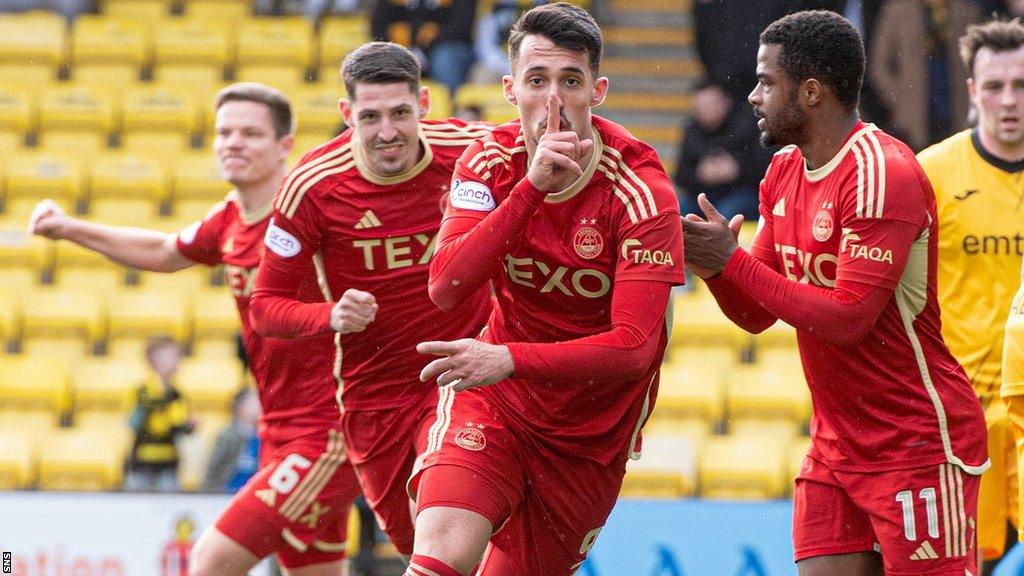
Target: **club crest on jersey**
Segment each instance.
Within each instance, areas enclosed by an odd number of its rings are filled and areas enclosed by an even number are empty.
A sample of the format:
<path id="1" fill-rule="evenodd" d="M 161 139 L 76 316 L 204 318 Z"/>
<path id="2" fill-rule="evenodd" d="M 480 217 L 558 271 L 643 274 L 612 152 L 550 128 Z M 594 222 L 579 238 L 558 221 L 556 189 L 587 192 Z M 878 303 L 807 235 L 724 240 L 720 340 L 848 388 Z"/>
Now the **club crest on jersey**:
<path id="1" fill-rule="evenodd" d="M 834 228 L 834 223 L 831 214 L 825 210 L 821 210 L 817 214 L 814 219 L 812 226 L 812 233 L 814 238 L 820 242 L 824 242 L 832 236 Z"/>
<path id="2" fill-rule="evenodd" d="M 286 258 L 294 256 L 300 252 L 302 247 L 298 239 L 286 231 L 276 226 L 272 218 L 268 228 L 264 240 L 266 245 L 271 251 L 280 256 Z"/>
<path id="3" fill-rule="evenodd" d="M 457 208 L 479 211 L 490 211 L 494 209 L 496 205 L 490 189 L 485 185 L 481 183 L 472 181 L 463 181 L 456 179 L 452 184 L 450 195 L 451 205 Z"/>
<path id="4" fill-rule="evenodd" d="M 581 222 L 582 226 L 577 230 L 574 236 L 573 243 L 574 250 L 581 258 L 588 259 L 596 258 L 601 252 L 604 246 L 604 240 L 600 232 L 595 228 L 586 224 L 596 222 L 593 219 L 589 220 L 583 219 Z"/>
<path id="5" fill-rule="evenodd" d="M 455 436 L 455 443 L 462 448 L 472 451 L 479 451 L 484 449 L 486 445 L 486 438 L 483 431 L 483 425 L 467 423 L 467 426 L 459 431 Z"/>

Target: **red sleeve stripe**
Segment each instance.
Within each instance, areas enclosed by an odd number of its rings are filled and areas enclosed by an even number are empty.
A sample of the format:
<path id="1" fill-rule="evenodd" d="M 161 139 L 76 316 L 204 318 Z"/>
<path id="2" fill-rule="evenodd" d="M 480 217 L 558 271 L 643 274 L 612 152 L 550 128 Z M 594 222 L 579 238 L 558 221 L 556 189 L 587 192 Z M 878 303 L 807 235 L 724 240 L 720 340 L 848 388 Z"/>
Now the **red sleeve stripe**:
<path id="1" fill-rule="evenodd" d="M 856 217 L 881 218 L 883 212 L 885 192 L 885 159 L 876 135 L 872 131 L 868 131 L 855 141 L 851 149 L 857 162 L 857 192 Z"/>
<path id="2" fill-rule="evenodd" d="M 605 173 L 613 183 L 612 189 L 616 196 L 624 203 L 633 224 L 657 215 L 658 210 L 650 189 L 623 160 L 621 154 L 616 150 L 608 146 L 604 146 L 601 160 L 598 169 Z"/>
<path id="3" fill-rule="evenodd" d="M 318 161 L 296 169 L 286 180 L 275 206 L 279 213 L 291 218 L 308 189 L 327 176 L 342 173 L 352 168 L 355 164 L 351 148 L 347 145 L 343 154 L 331 154 L 332 159 L 322 162 Z"/>

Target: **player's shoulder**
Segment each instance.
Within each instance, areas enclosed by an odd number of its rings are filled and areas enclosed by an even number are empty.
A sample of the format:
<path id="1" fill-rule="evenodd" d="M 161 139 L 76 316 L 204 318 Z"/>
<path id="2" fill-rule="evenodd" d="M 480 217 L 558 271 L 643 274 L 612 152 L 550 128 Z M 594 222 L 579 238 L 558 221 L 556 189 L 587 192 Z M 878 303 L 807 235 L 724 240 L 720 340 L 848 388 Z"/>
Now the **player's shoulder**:
<path id="1" fill-rule="evenodd" d="M 662 166 L 655 150 L 651 145 L 636 137 L 625 128 L 615 122 L 597 115 L 592 115 L 592 124 L 597 133 L 606 152 L 617 157 L 628 166 L 635 167 L 642 164 L 654 162 L 657 167 Z"/>
<path id="2" fill-rule="evenodd" d="M 305 197 L 318 195 L 324 182 L 328 181 L 332 187 L 358 175 L 358 171 L 352 138 L 352 130 L 348 129 L 343 133 L 306 153 L 287 175 L 281 185 L 274 205 L 275 209 L 289 217 L 293 215 L 300 201 Z"/>
<path id="3" fill-rule="evenodd" d="M 463 167 L 473 173 L 483 181 L 492 181 L 495 174 L 509 171 L 514 162 L 520 161 L 520 157 L 525 158 L 526 149 L 525 140 L 519 119 L 494 127 L 489 133 L 479 138 L 467 147 L 460 161 Z M 525 166 L 525 159 L 521 161 Z"/>
<path id="4" fill-rule="evenodd" d="M 638 221 L 663 213 L 679 213 L 679 208 L 674 186 L 668 176 L 661 161 L 653 147 L 634 136 L 621 126 L 604 118 L 593 116 L 593 125 L 597 138 L 595 142 L 596 172 L 612 182 L 611 193 L 624 203 L 631 220 Z"/>
<path id="5" fill-rule="evenodd" d="M 938 168 L 941 164 L 959 156 L 967 151 L 971 143 L 971 129 L 966 129 L 949 137 L 926 148 L 916 155 L 920 164 L 929 172 L 934 168 Z"/>
<path id="6" fill-rule="evenodd" d="M 432 151 L 434 164 L 443 166 L 449 171 L 453 169 L 455 163 L 467 148 L 481 138 L 488 136 L 495 127 L 491 124 L 479 122 L 469 123 L 457 118 L 448 118 L 441 120 L 420 120 L 420 127 L 422 136 L 428 143 Z"/>
<path id="7" fill-rule="evenodd" d="M 219 201 L 210 206 L 206 213 L 203 217 L 203 221 L 211 221 L 219 219 L 230 219 L 235 217 L 241 213 L 241 203 L 240 194 L 237 189 L 232 189 Z"/>

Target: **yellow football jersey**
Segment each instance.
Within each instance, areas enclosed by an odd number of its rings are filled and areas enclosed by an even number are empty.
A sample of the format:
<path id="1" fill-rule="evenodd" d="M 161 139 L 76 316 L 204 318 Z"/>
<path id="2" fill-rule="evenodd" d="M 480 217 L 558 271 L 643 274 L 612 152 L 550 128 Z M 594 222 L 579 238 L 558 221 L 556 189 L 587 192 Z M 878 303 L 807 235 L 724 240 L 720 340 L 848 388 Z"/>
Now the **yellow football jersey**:
<path id="1" fill-rule="evenodd" d="M 1005 327 L 1005 339 L 1003 351 L 1003 382 L 1002 393 L 1007 396 L 1024 394 L 1024 283 L 1022 283 L 1013 301 Z"/>
<path id="2" fill-rule="evenodd" d="M 1024 195 L 1024 161 L 1012 163 L 1001 160 L 984 151 L 976 131 L 965 130 L 923 151 L 917 156 L 935 191 L 938 221 L 938 295 L 941 311 L 943 336 L 952 353 L 961 363 L 980 397 L 998 394 L 1000 389 L 1004 326 L 1019 279 L 1024 242 L 1024 220 L 1022 214 Z"/>

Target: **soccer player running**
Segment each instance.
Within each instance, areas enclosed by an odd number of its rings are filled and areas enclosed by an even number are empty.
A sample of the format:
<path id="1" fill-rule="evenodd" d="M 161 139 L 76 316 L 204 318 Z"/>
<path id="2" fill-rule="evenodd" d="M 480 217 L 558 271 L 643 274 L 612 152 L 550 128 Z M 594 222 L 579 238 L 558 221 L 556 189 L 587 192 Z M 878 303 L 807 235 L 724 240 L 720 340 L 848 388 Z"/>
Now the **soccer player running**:
<path id="1" fill-rule="evenodd" d="M 430 297 L 443 309 L 458 310 L 473 292 L 493 281 L 496 297 L 487 330 L 477 339 L 424 342 L 419 351 L 438 356 L 423 369 L 424 381 L 436 378 L 442 393 L 423 469 L 412 480 L 418 503 L 416 546 L 407 575 L 465 576 L 480 562 L 478 574 L 568 576 L 585 560 L 615 503 L 629 457 L 639 457 L 640 430 L 654 404 L 661 360 L 667 341 L 666 313 L 671 287 L 683 282 L 682 238 L 674 189 L 653 149 L 617 125 L 590 112 L 605 99 L 609 80 L 598 76 L 602 47 L 602 32 L 586 10 L 560 2 L 528 10 L 514 26 L 509 42 L 512 75 L 503 79 L 505 97 L 519 108 L 520 119 L 496 128 L 492 134 L 469 147 L 457 165 L 436 255 L 431 265 Z"/>
<path id="2" fill-rule="evenodd" d="M 709 220 L 689 214 L 683 222 L 688 262 L 709 286 L 723 311 L 742 328 L 758 333 L 780 319 L 796 327 L 801 358 L 813 399 L 812 445 L 794 485 L 794 553 L 800 576 L 859 575 L 976 575 L 975 529 L 979 476 L 988 466 L 982 410 L 964 373 L 942 341 L 935 284 L 936 240 L 935 195 L 908 146 L 859 119 L 856 109 L 864 68 L 863 46 L 855 27 L 833 12 L 813 11 L 793 14 L 775 21 L 761 34 L 757 60 L 758 83 L 749 96 L 765 145 L 785 145 L 774 157 L 759 190 L 762 223 L 749 252 L 737 247 L 735 233 L 742 218 L 726 221 L 704 197 L 699 200 Z"/>
<path id="3" fill-rule="evenodd" d="M 69 217 L 52 201 L 42 201 L 29 221 L 32 232 L 54 239 L 70 240 L 127 266 L 158 272 L 174 272 L 196 264 L 224 265 L 242 323 L 242 334 L 262 406 L 260 425 L 260 468 L 197 543 L 189 569 L 190 575 L 242 576 L 262 558 L 276 552 L 280 564 L 291 576 L 337 576 L 343 573 L 349 508 L 360 489 L 345 455 L 331 369 L 334 345 L 328 336 L 295 341 L 267 338 L 255 333 L 248 315 L 253 281 L 276 190 L 286 173 L 286 159 L 293 145 L 294 123 L 290 103 L 281 91 L 255 83 L 239 83 L 217 93 L 214 149 L 223 177 L 236 188 L 202 220 L 173 235 L 139 228 L 115 227 Z M 302 271 L 301 296 L 305 300 L 321 299 L 312 265 Z"/>
<path id="4" fill-rule="evenodd" d="M 370 506 L 400 554 L 412 554 L 413 522 L 406 484 L 418 455 L 425 449 L 427 429 L 437 409 L 437 386 L 420 382 L 421 359 L 414 349 L 418 342 L 434 338 L 459 338 L 475 335 L 483 326 L 490 308 L 487 290 L 469 292 L 457 310 L 445 314 L 433 305 L 427 293 L 428 270 L 441 220 L 441 208 L 456 160 L 471 141 L 490 132 L 490 127 L 468 126 L 460 120 L 423 120 L 429 106 L 429 91 L 420 85 L 420 68 L 413 54 L 395 43 L 373 42 L 356 49 L 342 62 L 342 76 L 348 96 L 339 103 L 348 131 L 308 153 L 287 176 L 277 197 L 252 302 L 252 316 L 257 330 L 266 335 L 291 338 L 334 334 L 337 347 L 334 368 L 339 384 L 345 446 Z M 318 303 L 302 301 L 305 270 L 315 266 L 323 295 Z"/>
<path id="5" fill-rule="evenodd" d="M 964 368 L 985 411 L 988 434 L 988 452 L 993 466 L 981 479 L 978 515 L 978 547 L 986 562 L 981 574 L 989 572 L 1006 547 L 1008 522 L 1019 528 L 1017 451 L 1006 403 L 1000 399 L 1003 329 L 1017 285 L 1023 247 L 1020 179 L 1024 174 L 1024 27 L 1019 22 L 993 21 L 969 27 L 960 41 L 961 57 L 970 73 L 966 88 L 978 115 L 978 127 L 961 132 L 919 153 L 918 158 L 935 191 L 938 221 L 938 258 L 937 279 L 938 299 L 943 313 L 942 334 L 952 353 Z M 1024 387 L 1010 387 L 1001 390 L 1018 409 L 1018 418 L 1024 425 Z"/>

